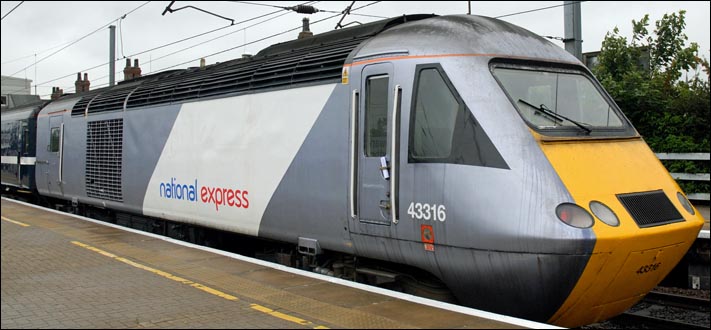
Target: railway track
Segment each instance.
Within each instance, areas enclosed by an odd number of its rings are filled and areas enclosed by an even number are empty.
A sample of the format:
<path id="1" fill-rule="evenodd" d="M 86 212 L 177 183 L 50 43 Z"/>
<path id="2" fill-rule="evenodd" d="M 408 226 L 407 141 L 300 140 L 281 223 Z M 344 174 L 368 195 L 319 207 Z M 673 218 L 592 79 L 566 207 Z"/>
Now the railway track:
<path id="1" fill-rule="evenodd" d="M 708 329 L 708 325 L 705 326 L 692 323 L 688 323 L 683 321 L 665 319 L 647 315 L 636 313 L 638 312 L 626 312 L 610 320 L 611 323 L 622 325 L 616 328 L 651 329 Z"/>
<path id="2" fill-rule="evenodd" d="M 711 310 L 709 298 L 701 298 L 675 293 L 652 291 L 643 298 L 639 303 L 623 314 L 609 320 L 583 327 L 585 329 L 709 329 L 711 321 L 710 314 Z"/>
<path id="3" fill-rule="evenodd" d="M 654 304 L 675 307 L 691 310 L 697 310 L 703 312 L 711 312 L 711 304 L 710 300 L 701 298 L 678 294 L 655 291 L 651 291 L 643 298 L 643 302 L 646 302 Z"/>

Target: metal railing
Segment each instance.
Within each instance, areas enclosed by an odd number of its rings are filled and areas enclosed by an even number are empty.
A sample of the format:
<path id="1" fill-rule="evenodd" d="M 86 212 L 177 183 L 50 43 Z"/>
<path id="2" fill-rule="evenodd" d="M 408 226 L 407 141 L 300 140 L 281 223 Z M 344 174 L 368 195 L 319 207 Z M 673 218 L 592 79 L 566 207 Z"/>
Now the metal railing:
<path id="1" fill-rule="evenodd" d="M 711 153 L 656 153 L 655 155 L 661 160 L 696 160 L 707 161 L 711 160 Z M 708 182 L 711 181 L 711 175 L 708 173 L 670 173 L 673 178 L 678 181 L 704 181 Z M 710 202 L 710 193 L 691 193 L 686 196 L 693 201 L 703 201 Z"/>

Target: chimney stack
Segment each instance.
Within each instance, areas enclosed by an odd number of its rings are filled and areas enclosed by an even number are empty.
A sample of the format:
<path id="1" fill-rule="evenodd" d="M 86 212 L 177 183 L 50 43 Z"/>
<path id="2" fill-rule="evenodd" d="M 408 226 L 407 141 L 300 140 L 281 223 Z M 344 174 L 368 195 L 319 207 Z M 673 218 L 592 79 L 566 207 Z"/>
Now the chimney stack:
<path id="1" fill-rule="evenodd" d="M 77 79 L 75 82 L 75 92 L 78 93 L 85 92 L 89 91 L 90 81 L 89 83 L 88 77 L 88 73 L 84 73 L 84 80 L 82 80 L 81 76 L 81 72 L 77 73 Z"/>
<path id="2" fill-rule="evenodd" d="M 83 86 L 81 78 L 81 73 L 77 73 L 77 79 L 75 82 L 75 92 L 78 93 L 82 92 L 83 90 Z"/>
<path id="3" fill-rule="evenodd" d="M 51 100 L 56 100 L 60 98 L 63 94 L 63 90 L 58 87 L 53 87 L 52 89 Z"/>
<path id="4" fill-rule="evenodd" d="M 310 30 L 309 25 L 309 18 L 304 17 L 302 21 L 302 32 L 300 32 L 297 39 L 301 39 L 313 36 L 313 34 Z"/>
<path id="5" fill-rule="evenodd" d="M 89 91 L 90 87 L 90 82 L 88 78 L 88 73 L 84 73 L 83 87 L 83 91 Z"/>
<path id="6" fill-rule="evenodd" d="M 141 77 L 141 70 L 139 66 L 139 61 L 138 59 L 134 59 L 134 65 L 132 68 L 131 63 L 131 61 L 128 57 L 126 60 L 126 65 L 123 71 L 124 71 L 124 81 L 126 81 L 131 80 L 135 78 Z"/>

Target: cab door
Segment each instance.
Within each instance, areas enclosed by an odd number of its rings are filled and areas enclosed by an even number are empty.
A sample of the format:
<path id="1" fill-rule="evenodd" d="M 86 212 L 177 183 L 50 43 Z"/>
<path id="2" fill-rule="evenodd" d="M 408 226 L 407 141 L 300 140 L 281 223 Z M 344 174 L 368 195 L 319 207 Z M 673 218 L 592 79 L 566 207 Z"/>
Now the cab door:
<path id="1" fill-rule="evenodd" d="M 356 174 L 357 178 L 357 200 L 357 217 L 361 223 L 368 223 L 384 225 L 389 225 L 393 223 L 393 211 L 395 206 L 392 199 L 393 176 L 397 166 L 392 158 L 393 117 L 395 86 L 393 72 L 393 65 L 389 63 L 379 63 L 365 66 L 362 71 L 360 85 L 357 120 L 356 153 L 354 157 L 357 164 Z"/>
<path id="2" fill-rule="evenodd" d="M 45 174 L 47 179 L 48 190 L 52 194 L 61 195 L 63 192 L 62 182 L 64 150 L 64 130 L 63 115 L 53 116 L 49 118 L 49 143 L 47 146 L 47 154 Z"/>

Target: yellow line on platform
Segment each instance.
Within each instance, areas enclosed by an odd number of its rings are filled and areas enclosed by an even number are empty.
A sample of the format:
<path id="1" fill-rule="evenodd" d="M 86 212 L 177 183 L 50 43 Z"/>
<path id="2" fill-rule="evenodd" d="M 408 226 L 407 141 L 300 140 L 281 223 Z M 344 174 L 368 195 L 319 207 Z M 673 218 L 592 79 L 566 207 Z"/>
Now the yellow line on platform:
<path id="1" fill-rule="evenodd" d="M 329 329 L 328 327 L 316 325 L 309 321 L 305 320 L 273 310 L 263 306 L 256 304 L 251 304 L 251 308 L 258 311 L 284 320 L 303 325 L 311 327 L 314 329 Z"/>
<path id="2" fill-rule="evenodd" d="M 238 298 L 236 297 L 220 291 L 189 280 L 157 269 L 152 268 L 113 254 L 89 245 L 77 241 L 73 241 L 70 243 L 84 248 L 114 259 L 140 269 L 142 269 L 155 274 L 190 286 L 203 291 L 223 298 L 229 300 L 238 300 Z"/>
<path id="3" fill-rule="evenodd" d="M 140 269 L 142 269 L 171 280 L 188 285 L 192 287 L 225 299 L 233 301 L 239 300 L 238 298 L 223 292 L 166 272 L 147 266 L 141 264 L 89 245 L 77 241 L 73 241 L 70 243 L 97 253 Z M 315 329 L 330 329 L 328 327 L 316 325 L 311 322 L 279 312 L 275 311 L 263 306 L 256 304 L 251 304 L 250 307 L 255 310 L 284 320 L 311 327 Z M 16 222 L 9 219 L 2 217 L 6 221 Z"/>
<path id="4" fill-rule="evenodd" d="M 14 220 L 8 218 L 3 216 L 1 216 L 1 219 L 24 227 L 29 227 L 30 225 Z"/>

